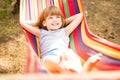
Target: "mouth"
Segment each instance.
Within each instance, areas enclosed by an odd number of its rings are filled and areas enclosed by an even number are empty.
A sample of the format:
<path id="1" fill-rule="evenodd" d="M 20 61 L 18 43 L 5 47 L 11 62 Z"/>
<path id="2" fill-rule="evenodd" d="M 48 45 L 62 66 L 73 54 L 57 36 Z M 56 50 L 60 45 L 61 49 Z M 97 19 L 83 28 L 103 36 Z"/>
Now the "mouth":
<path id="1" fill-rule="evenodd" d="M 58 26 L 60 24 L 58 23 L 55 23 L 50 25 L 54 26 Z"/>

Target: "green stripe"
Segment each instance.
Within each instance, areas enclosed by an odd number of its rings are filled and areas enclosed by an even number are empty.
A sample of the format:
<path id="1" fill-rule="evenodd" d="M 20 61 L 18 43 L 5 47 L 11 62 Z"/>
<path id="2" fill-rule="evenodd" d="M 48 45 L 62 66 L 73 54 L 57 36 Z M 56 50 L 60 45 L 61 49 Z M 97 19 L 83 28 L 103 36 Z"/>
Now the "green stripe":
<path id="1" fill-rule="evenodd" d="M 66 18 L 70 17 L 68 6 L 67 0 L 63 0 L 65 13 L 66 14 Z"/>
<path id="2" fill-rule="evenodd" d="M 69 2 L 68 4 L 67 0 L 63 0 L 64 4 L 64 11 L 65 9 L 66 18 L 70 17 L 70 14 L 68 6 Z M 70 38 L 70 46 L 76 53 L 76 51 L 74 43 L 73 35 L 71 33 Z"/>

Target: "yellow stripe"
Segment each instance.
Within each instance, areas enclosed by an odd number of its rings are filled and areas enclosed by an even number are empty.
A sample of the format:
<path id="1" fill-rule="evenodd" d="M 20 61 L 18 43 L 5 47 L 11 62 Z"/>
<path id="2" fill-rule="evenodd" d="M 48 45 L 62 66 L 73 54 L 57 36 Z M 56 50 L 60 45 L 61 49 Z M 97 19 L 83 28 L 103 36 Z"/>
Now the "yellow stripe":
<path id="1" fill-rule="evenodd" d="M 37 8 L 38 10 L 37 5 L 37 0 L 34 0 L 34 7 L 35 5 L 34 11 L 35 17 L 34 15 L 34 20 L 36 20 L 38 16 L 37 17 L 38 13 L 38 12 Z"/>
<path id="2" fill-rule="evenodd" d="M 36 1 L 38 0 L 32 1 L 34 0 L 31 0 L 31 5 L 30 5 L 31 7 L 31 11 L 32 15 L 31 13 L 32 20 L 36 20 L 37 18 L 38 13 L 37 6 L 37 2 Z"/>
<path id="3" fill-rule="evenodd" d="M 79 9 L 80 12 L 84 12 L 83 11 L 81 0 L 77 0 L 78 5 Z"/>
<path id="4" fill-rule="evenodd" d="M 59 9 L 59 5 L 58 0 L 54 0 L 54 5 L 58 7 Z"/>
<path id="5" fill-rule="evenodd" d="M 46 5 L 45 2 L 46 4 L 45 0 L 42 0 L 42 9 L 45 9 L 46 7 Z"/>
<path id="6" fill-rule="evenodd" d="M 35 8 L 34 7 L 35 11 L 35 20 L 37 20 L 38 16 L 38 12 L 39 14 L 38 10 L 39 12 L 38 8 L 39 10 L 37 0 L 35 0 Z M 40 38 L 36 37 L 37 48 L 38 54 L 39 59 L 41 57 L 40 50 L 40 46 L 39 39 Z M 39 2 L 39 7 L 43 6 L 42 5 L 41 6 Z M 34 0 L 33 0 L 33 1 L 34 1 Z"/>
<path id="7" fill-rule="evenodd" d="M 120 59 L 120 51 L 114 49 L 99 43 L 92 40 L 88 38 L 85 32 L 84 25 L 83 23 L 82 25 L 82 31 L 81 29 L 82 33 L 81 31 L 83 41 L 86 45 L 104 54 L 117 59 Z"/>
<path id="8" fill-rule="evenodd" d="M 113 57 L 119 59 L 120 59 L 120 51 L 114 49 L 99 43 L 92 40 L 87 37 L 85 32 L 84 25 L 84 20 L 82 23 L 82 33 L 81 31 L 82 35 L 82 38 L 84 43 L 87 43 L 85 44 L 92 48 L 99 51 L 99 52 L 103 52 L 102 53 L 111 57 Z M 83 11 L 82 2 L 81 4 L 80 0 L 77 0 L 79 8 L 79 9 L 82 13 Z M 85 16 L 84 19 L 85 20 L 86 20 Z"/>

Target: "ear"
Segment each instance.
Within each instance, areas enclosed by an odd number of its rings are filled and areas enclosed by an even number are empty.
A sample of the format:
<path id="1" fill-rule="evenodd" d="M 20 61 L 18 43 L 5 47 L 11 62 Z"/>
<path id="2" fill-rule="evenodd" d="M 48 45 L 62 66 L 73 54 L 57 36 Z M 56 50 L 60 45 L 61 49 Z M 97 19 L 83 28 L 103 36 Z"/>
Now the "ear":
<path id="1" fill-rule="evenodd" d="M 44 20 L 42 24 L 44 25 L 42 26 L 46 26 L 46 22 Z"/>

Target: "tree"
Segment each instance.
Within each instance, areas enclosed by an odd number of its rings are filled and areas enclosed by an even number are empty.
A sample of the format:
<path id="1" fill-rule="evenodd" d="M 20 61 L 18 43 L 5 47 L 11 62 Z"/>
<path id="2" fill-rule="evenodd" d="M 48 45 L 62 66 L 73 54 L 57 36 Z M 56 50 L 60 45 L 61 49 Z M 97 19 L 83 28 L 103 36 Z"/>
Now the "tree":
<path id="1" fill-rule="evenodd" d="M 11 6 L 12 10 L 12 13 L 15 14 L 19 12 L 19 10 L 20 0 L 12 0 Z"/>

